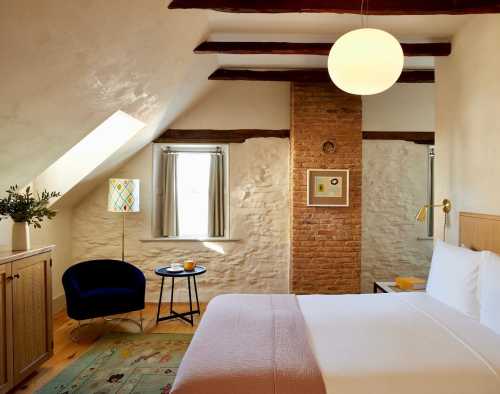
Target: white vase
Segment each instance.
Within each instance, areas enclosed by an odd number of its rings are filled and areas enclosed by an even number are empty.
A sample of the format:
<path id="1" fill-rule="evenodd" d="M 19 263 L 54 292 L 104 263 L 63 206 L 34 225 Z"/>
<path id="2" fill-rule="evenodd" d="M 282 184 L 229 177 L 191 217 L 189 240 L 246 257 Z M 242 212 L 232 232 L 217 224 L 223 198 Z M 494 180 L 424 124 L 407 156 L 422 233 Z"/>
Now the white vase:
<path id="1" fill-rule="evenodd" d="M 12 251 L 25 251 L 30 249 L 30 240 L 29 227 L 27 222 L 14 222 L 12 232 Z"/>

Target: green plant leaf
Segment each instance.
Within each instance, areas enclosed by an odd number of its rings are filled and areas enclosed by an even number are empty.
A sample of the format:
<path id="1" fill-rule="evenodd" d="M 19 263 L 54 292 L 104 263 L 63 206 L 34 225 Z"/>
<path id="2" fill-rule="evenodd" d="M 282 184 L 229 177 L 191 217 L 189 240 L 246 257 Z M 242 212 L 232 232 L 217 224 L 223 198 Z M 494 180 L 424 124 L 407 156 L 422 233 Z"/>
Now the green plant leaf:
<path id="1" fill-rule="evenodd" d="M 59 197 L 61 194 L 58 192 L 49 192 L 46 190 L 42 191 L 41 196 L 38 192 L 35 198 L 29 186 L 21 193 L 17 184 L 9 187 L 6 197 L 0 199 L 0 220 L 10 217 L 16 222 L 26 222 L 36 228 L 41 228 L 41 223 L 45 217 L 50 220 L 56 216 L 56 211 L 49 209 L 48 207 L 51 198 Z"/>

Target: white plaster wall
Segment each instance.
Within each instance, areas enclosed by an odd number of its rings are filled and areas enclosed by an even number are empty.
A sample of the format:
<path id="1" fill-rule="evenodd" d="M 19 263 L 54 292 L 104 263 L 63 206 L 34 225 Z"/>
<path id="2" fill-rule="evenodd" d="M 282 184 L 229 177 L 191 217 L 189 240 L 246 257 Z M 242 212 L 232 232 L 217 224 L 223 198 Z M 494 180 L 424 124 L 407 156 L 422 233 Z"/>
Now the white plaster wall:
<path id="1" fill-rule="evenodd" d="M 0 223 L 0 249 L 8 250 L 11 249 L 11 237 L 12 225 L 11 220 L 3 219 Z"/>
<path id="2" fill-rule="evenodd" d="M 396 84 L 386 92 L 376 95 L 363 97 L 363 131 L 435 131 L 435 84 Z"/>
<path id="3" fill-rule="evenodd" d="M 432 249 L 432 240 L 417 240 L 426 236 L 426 224 L 416 224 L 415 216 L 419 208 L 426 203 L 427 193 L 427 146 L 403 141 L 363 141 L 363 182 L 362 205 L 362 292 L 373 292 L 373 281 L 393 281 L 396 276 L 414 275 L 427 278 Z"/>
<path id="4" fill-rule="evenodd" d="M 65 270 L 72 264 L 71 255 L 72 213 L 72 209 L 63 209 L 58 211 L 57 215 L 53 220 L 45 221 L 42 225 L 42 229 L 30 229 L 33 245 L 38 246 L 43 246 L 52 244 L 57 245 L 52 256 L 53 261 L 52 272 L 52 279 L 53 299 L 58 299 L 64 295 L 64 290 L 62 284 L 62 276 Z"/>
<path id="5" fill-rule="evenodd" d="M 286 129 L 290 127 L 290 84 L 281 82 L 228 81 L 218 81 L 216 85 L 199 101 L 174 122 L 170 127 L 176 129 L 206 128 L 210 129 L 253 128 Z M 363 97 L 363 130 L 372 131 L 435 131 L 435 89 L 434 84 L 397 84 L 382 94 Z"/>
<path id="6" fill-rule="evenodd" d="M 500 68 L 500 15 L 473 16 L 454 38 L 452 56 L 437 61 L 437 85 L 436 176 L 436 202 L 449 197 L 453 205 L 447 239 L 454 244 L 458 244 L 458 213 L 465 211 L 500 215 L 500 80 L 498 72 Z M 441 228 L 443 224 L 443 215 L 435 215 L 436 227 Z"/>
<path id="7" fill-rule="evenodd" d="M 175 129 L 237 129 L 241 128 L 290 129 L 290 84 L 281 82 L 230 81 L 217 81 L 216 85 L 198 102 L 194 105 L 169 127 Z"/>
<path id="8" fill-rule="evenodd" d="M 214 243 L 178 241 L 146 242 L 140 241 L 151 237 L 152 144 L 140 152 L 113 176 L 137 178 L 141 179 L 141 213 L 127 215 L 126 240 L 126 258 L 144 271 L 148 279 L 147 296 L 148 301 L 157 301 L 160 280 L 154 273 L 155 267 L 191 257 L 207 267 L 208 272 L 199 278 L 200 299 L 206 301 L 218 294 L 235 292 L 242 293 L 270 292 L 281 293 L 288 291 L 289 241 L 289 186 L 288 182 L 289 160 L 289 142 L 285 139 L 251 139 L 242 144 L 230 144 L 230 219 L 231 237 L 239 241 Z M 107 182 L 99 187 L 74 209 L 72 240 L 73 261 L 97 258 L 121 258 L 121 215 L 107 212 Z M 186 297 L 185 284 L 179 283 L 179 300 Z"/>

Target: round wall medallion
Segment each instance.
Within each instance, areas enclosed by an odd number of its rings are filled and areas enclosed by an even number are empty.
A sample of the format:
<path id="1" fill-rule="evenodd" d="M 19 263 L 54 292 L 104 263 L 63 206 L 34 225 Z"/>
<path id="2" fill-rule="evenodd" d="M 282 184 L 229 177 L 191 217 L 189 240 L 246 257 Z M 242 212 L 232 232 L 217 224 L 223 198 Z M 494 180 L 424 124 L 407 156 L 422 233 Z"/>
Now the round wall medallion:
<path id="1" fill-rule="evenodd" d="M 325 141 L 322 146 L 322 151 L 327 154 L 331 154 L 335 152 L 336 148 L 336 143 L 337 142 L 333 141 L 328 140 L 330 141 Z"/>

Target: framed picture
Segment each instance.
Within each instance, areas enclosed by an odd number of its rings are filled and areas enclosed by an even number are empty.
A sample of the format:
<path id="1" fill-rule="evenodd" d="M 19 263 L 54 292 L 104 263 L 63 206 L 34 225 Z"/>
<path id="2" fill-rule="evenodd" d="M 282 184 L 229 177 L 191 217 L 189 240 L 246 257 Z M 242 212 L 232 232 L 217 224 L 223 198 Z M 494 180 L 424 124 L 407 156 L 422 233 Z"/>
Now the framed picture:
<path id="1" fill-rule="evenodd" d="M 307 172 L 307 205 L 310 206 L 337 207 L 349 207 L 349 170 L 308 169 Z"/>

